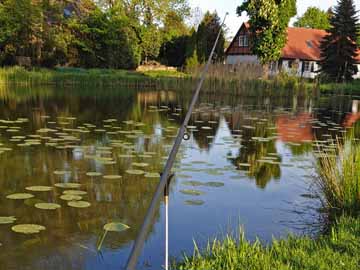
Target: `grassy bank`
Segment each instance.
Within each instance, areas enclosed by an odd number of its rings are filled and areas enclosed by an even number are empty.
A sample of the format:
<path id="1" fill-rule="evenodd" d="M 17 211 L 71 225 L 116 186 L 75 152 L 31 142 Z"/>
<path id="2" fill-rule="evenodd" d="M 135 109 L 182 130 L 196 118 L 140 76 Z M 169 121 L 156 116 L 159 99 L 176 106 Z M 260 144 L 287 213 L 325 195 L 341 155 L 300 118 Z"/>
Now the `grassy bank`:
<path id="1" fill-rule="evenodd" d="M 187 74 L 179 71 L 170 70 L 156 71 L 146 71 L 142 72 L 123 70 L 99 69 L 63 68 L 52 69 L 38 68 L 29 70 L 19 67 L 9 67 L 7 68 L 0 68 L 0 84 L 19 84 L 31 86 L 36 85 L 81 85 L 104 86 L 120 86 L 134 88 L 143 88 L 164 89 L 168 88 L 175 89 L 192 89 L 197 81 L 201 68 L 196 69 Z M 235 70 L 223 65 L 215 65 L 210 68 L 203 89 L 209 92 L 217 92 L 221 90 L 231 94 L 256 96 L 261 95 L 274 95 L 283 94 L 290 95 L 294 94 L 314 95 L 320 92 L 326 94 L 343 94 L 360 95 L 360 80 L 342 84 L 325 83 L 318 86 L 315 82 L 306 81 L 295 77 L 282 74 L 268 80 L 261 79 L 261 73 L 258 66 L 246 65 L 239 65 Z"/>
<path id="2" fill-rule="evenodd" d="M 339 269 L 354 270 L 360 268 L 360 219 L 342 217 L 336 224 L 329 235 L 321 236 L 315 240 L 308 237 L 290 237 L 284 240 L 273 240 L 272 244 L 268 246 L 264 246 L 258 241 L 251 243 L 245 239 L 243 233 L 238 237 L 229 236 L 223 241 L 216 241 L 210 242 L 205 250 L 201 251 L 195 249 L 193 256 L 184 258 L 183 262 L 175 266 L 174 269 L 185 270 L 238 270 L 286 270 L 284 269 L 293 270 L 335 270 Z"/>
<path id="3" fill-rule="evenodd" d="M 315 180 L 315 194 L 321 198 L 322 204 L 321 212 L 324 212 L 327 228 L 323 234 L 314 239 L 307 237 L 295 237 L 291 236 L 283 240 L 273 240 L 269 246 L 264 246 L 258 241 L 251 243 L 245 239 L 244 234 L 240 234 L 240 237 L 227 236 L 224 241 L 211 241 L 205 250 L 199 250 L 196 246 L 193 256 L 185 256 L 182 262 L 174 266 L 178 270 L 204 270 L 208 269 L 217 270 L 227 269 L 232 270 L 238 269 L 244 270 L 287 269 L 291 270 L 340 269 L 360 269 L 360 144 L 350 137 L 343 142 L 339 141 L 336 147 L 336 156 L 329 154 L 325 146 L 323 151 L 319 145 L 320 152 L 317 165 L 318 176 Z"/>
<path id="4" fill-rule="evenodd" d="M 320 89 L 321 93 L 328 94 L 336 94 L 355 95 L 360 95 L 360 79 L 359 79 L 346 83 L 324 83 L 320 84 Z"/>
<path id="5" fill-rule="evenodd" d="M 95 69 L 60 68 L 52 70 L 48 69 L 38 69 L 28 70 L 18 67 L 0 68 L 0 84 L 6 85 L 19 84 L 26 86 L 57 85 L 82 85 L 94 87 L 113 86 L 127 88 L 135 88 L 142 89 L 147 88 L 165 90 L 193 90 L 198 80 L 198 73 L 187 74 L 176 71 L 151 71 L 141 72 L 121 70 Z M 259 79 L 258 74 L 255 68 L 245 67 L 240 67 L 236 73 L 222 69 L 210 70 L 203 87 L 203 92 L 218 94 L 220 90 L 223 94 L 254 96 L 291 96 L 295 94 L 305 95 L 312 94 L 314 90 L 295 78 L 288 76 L 279 76 L 270 80 Z M 249 75 L 244 76 L 244 74 L 253 74 Z M 238 77 L 237 74 L 243 74 Z"/>
<path id="6" fill-rule="evenodd" d="M 43 85 L 50 84 L 68 85 L 77 84 L 88 84 L 101 86 L 102 85 L 128 85 L 130 86 L 138 84 L 147 85 L 154 85 L 158 79 L 177 79 L 187 77 L 184 73 L 173 71 L 150 71 L 142 72 L 122 70 L 100 69 L 61 68 L 53 69 L 43 69 L 45 68 L 28 70 L 19 67 L 0 68 L 0 83 L 7 84 Z"/>

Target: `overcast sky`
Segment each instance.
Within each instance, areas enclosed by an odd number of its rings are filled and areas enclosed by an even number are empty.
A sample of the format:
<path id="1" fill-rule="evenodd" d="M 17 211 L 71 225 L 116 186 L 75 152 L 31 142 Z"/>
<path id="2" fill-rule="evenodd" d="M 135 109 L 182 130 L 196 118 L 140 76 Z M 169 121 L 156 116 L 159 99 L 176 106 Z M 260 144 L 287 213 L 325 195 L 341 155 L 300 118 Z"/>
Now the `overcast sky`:
<path id="1" fill-rule="evenodd" d="M 243 2 L 241 0 L 188 0 L 193 8 L 200 7 L 204 13 L 208 10 L 212 11 L 216 10 L 222 19 L 226 12 L 230 12 L 227 21 L 226 19 L 226 24 L 230 31 L 229 30 L 228 37 L 234 36 L 241 24 L 247 18 L 243 17 L 238 17 L 236 14 L 236 7 Z M 309 6 L 314 6 L 326 10 L 330 7 L 336 4 L 337 0 L 297 0 L 297 7 L 298 15 L 303 14 Z M 360 10 L 360 0 L 354 0 L 355 3 L 358 10 Z"/>

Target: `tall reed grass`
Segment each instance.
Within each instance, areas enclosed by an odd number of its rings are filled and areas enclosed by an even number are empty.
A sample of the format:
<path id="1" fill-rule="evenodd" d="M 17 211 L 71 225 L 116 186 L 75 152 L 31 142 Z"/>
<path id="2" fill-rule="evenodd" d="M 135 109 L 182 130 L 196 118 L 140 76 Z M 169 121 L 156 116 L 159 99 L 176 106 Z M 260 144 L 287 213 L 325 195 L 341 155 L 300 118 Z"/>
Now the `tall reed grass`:
<path id="1" fill-rule="evenodd" d="M 158 71 L 141 73 L 133 71 L 119 70 L 93 69 L 88 70 L 73 68 L 59 68 L 55 70 L 43 69 L 26 70 L 20 67 L 0 68 L 0 84 L 19 84 L 28 86 L 47 85 L 88 85 L 102 87 L 124 87 L 140 89 L 188 91 L 192 92 L 199 79 L 199 70 L 187 75 L 181 72 L 171 71 Z M 303 82 L 297 78 L 282 74 L 268 80 L 261 79 L 261 72 L 259 66 L 253 65 L 245 65 L 230 66 L 215 64 L 210 69 L 203 86 L 202 92 L 213 94 L 223 94 L 249 96 L 257 97 L 260 96 L 284 96 L 289 97 L 294 95 L 307 96 L 313 93 Z"/>
<path id="2" fill-rule="evenodd" d="M 337 150 L 338 154 L 336 156 L 323 152 L 320 155 L 317 168 L 318 173 L 318 177 L 315 178 L 315 183 L 316 187 L 325 209 L 331 219 L 343 214 L 354 216 L 360 216 L 360 144 L 351 138 L 345 140 L 344 144 L 337 142 Z"/>

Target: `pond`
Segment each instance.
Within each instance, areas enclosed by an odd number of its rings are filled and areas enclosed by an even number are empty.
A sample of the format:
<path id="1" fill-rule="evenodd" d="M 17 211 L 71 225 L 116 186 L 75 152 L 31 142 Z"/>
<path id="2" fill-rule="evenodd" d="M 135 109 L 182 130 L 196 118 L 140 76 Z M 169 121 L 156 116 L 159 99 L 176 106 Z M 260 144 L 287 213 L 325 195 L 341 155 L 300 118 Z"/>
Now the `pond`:
<path id="1" fill-rule="evenodd" d="M 0 87 L 0 218 L 0 233 L 0 259 L 3 269 L 90 269 L 122 269 L 141 225 L 159 180 L 159 175 L 172 145 L 173 140 L 187 110 L 190 94 L 176 91 L 138 91 L 127 89 L 102 89 L 47 87 L 36 88 L 16 87 Z M 189 126 L 190 140 L 183 142 L 173 171 L 175 175 L 170 192 L 169 212 L 170 256 L 180 258 L 183 251 L 192 253 L 194 240 L 202 247 L 209 238 L 235 232 L 242 226 L 248 239 L 260 238 L 264 242 L 270 241 L 273 236 L 282 237 L 291 232 L 295 234 L 309 233 L 317 216 L 318 199 L 313 196 L 311 188 L 312 179 L 317 175 L 314 169 L 319 145 L 325 147 L 330 154 L 334 152 L 333 141 L 353 131 L 359 135 L 360 118 L 358 98 L 344 96 L 311 98 L 289 97 L 257 98 L 235 97 L 218 94 L 202 94 Z M 162 200 L 151 226 L 139 264 L 139 269 L 161 269 L 164 253 L 164 206 Z M 104 224 L 119 222 L 114 231 L 107 231 L 104 238 Z M 22 224 L 35 224 L 40 226 L 13 226 Z"/>

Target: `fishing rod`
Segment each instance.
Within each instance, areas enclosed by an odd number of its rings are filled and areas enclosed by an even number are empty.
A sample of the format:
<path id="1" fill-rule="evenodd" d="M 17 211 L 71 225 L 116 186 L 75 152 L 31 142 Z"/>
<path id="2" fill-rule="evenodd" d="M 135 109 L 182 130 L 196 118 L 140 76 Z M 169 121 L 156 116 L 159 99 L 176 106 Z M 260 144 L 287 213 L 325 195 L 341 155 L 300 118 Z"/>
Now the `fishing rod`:
<path id="1" fill-rule="evenodd" d="M 165 165 L 158 185 L 149 207 L 143 223 L 132 249 L 126 266 L 126 270 L 135 270 L 135 269 L 145 241 L 147 233 L 151 225 L 151 222 L 156 212 L 156 208 L 161 196 L 165 196 L 166 208 L 168 201 L 168 187 L 173 176 L 170 173 L 172 168 L 182 140 L 188 138 L 187 127 L 194 108 L 196 103 L 207 72 L 212 61 L 213 56 L 223 28 L 228 13 L 226 13 L 214 44 L 206 64 L 201 74 L 201 76 L 189 106 L 189 108 L 184 120 L 179 130 L 173 146 Z M 165 266 L 168 267 L 168 251 L 166 250 L 166 257 Z M 166 231 L 166 239 L 169 233 Z M 166 249 L 168 248 L 167 242 L 166 244 Z M 168 229 L 166 225 L 166 230 Z"/>

